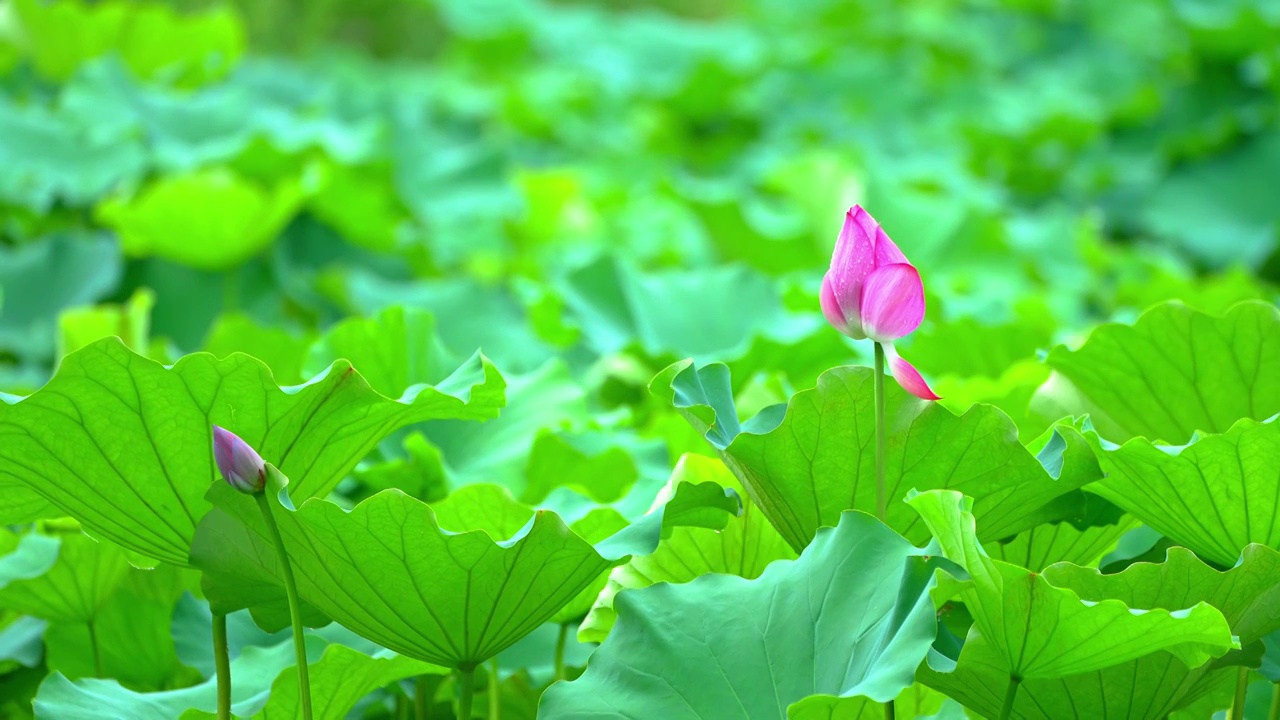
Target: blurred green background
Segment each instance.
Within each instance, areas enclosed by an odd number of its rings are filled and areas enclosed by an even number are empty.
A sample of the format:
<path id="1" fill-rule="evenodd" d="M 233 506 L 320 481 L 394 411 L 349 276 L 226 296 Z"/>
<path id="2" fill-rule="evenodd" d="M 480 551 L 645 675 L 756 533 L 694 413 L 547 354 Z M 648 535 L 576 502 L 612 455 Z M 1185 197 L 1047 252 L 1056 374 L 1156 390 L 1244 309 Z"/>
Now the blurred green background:
<path id="1" fill-rule="evenodd" d="M 869 362 L 868 348 L 835 333 L 820 316 L 817 290 L 847 207 L 864 204 L 921 271 L 929 300 L 925 324 L 897 346 L 955 411 L 986 401 L 1009 413 L 1026 441 L 1078 406 L 1040 391 L 1051 371 L 1039 356 L 1057 343 L 1076 344 L 1101 321 L 1131 321 L 1152 304 L 1174 298 L 1212 314 L 1248 297 L 1276 301 L 1280 262 L 1280 6 L 1276 0 L 607 0 L 242 0 L 237 2 L 114 0 L 0 0 L 0 392 L 22 396 L 42 386 L 65 354 L 111 334 L 160 363 L 197 351 L 250 353 L 269 365 L 280 385 L 298 384 L 345 356 L 379 392 L 397 398 L 415 383 L 439 381 L 480 347 L 506 377 L 508 407 L 493 422 L 434 422 L 392 434 L 337 489 L 344 504 L 393 486 L 430 502 L 467 483 L 497 482 L 522 501 L 561 511 L 610 503 L 632 518 L 646 510 L 682 452 L 713 453 L 709 444 L 645 386 L 663 366 L 686 357 L 727 363 L 743 416 L 786 399 L 833 365 Z M 550 625 L 501 657 L 511 688 L 503 718 L 532 718 L 558 631 Z M 0 648 L 0 670 L 22 667 L 0 684 L 0 713 L 24 718 L 45 671 L 84 677 L 83 652 L 49 653 L 45 667 Z M 171 653 L 153 667 L 131 666 L 125 685 L 143 691 L 188 686 L 202 676 Z M 166 604 L 144 634 L 132 622 L 120 636 L 161 648 L 175 613 Z M 395 705 L 389 690 L 368 701 L 370 718 Z M 570 665 L 582 666 L 587 646 L 571 646 Z"/>
<path id="2" fill-rule="evenodd" d="M 1108 318 L 1127 319 L 1156 301 L 1175 297 L 1214 313 L 1245 297 L 1272 297 L 1280 269 L 1280 5 L 1270 0 L 741 0 L 576 2 L 540 0 L 245 0 L 235 3 L 3 0 L 0 11 L 0 388 L 29 392 L 49 377 L 59 356 L 107 333 L 162 361 L 193 351 L 248 351 L 269 362 L 281 384 L 298 383 L 332 357 L 321 338 L 344 318 L 406 311 L 434 341 L 427 381 L 479 345 L 506 373 L 532 373 L 553 357 L 606 408 L 626 402 L 666 360 L 688 356 L 746 364 L 734 377 L 785 392 L 860 354 L 821 325 L 815 292 L 846 207 L 867 206 L 922 271 L 930 301 L 928 322 L 903 350 L 958 405 L 1023 393 L 1001 405 L 1015 415 L 1044 372 L 1034 353 Z"/>

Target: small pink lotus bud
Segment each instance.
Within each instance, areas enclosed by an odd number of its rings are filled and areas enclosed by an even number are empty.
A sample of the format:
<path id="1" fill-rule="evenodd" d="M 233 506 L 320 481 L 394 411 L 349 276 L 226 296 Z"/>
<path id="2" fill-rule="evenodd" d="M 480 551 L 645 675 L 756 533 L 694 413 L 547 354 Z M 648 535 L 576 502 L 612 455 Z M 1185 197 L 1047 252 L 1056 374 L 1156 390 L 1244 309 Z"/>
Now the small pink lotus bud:
<path id="1" fill-rule="evenodd" d="M 263 491 L 266 481 L 266 464 L 255 450 L 235 434 L 218 426 L 213 426 L 213 445 L 215 460 L 218 468 L 226 481 L 238 491 L 248 494 L 256 494 Z"/>
<path id="2" fill-rule="evenodd" d="M 830 268 L 823 280 L 820 295 L 821 308 L 828 322 L 842 333 L 855 339 L 869 338 L 885 347 L 895 379 L 909 392 L 926 400 L 939 400 L 916 370 L 895 352 L 892 343 L 916 330 L 925 316 L 925 300 L 922 281 L 918 272 L 875 220 L 860 206 L 855 205 L 848 212 L 834 251 Z"/>

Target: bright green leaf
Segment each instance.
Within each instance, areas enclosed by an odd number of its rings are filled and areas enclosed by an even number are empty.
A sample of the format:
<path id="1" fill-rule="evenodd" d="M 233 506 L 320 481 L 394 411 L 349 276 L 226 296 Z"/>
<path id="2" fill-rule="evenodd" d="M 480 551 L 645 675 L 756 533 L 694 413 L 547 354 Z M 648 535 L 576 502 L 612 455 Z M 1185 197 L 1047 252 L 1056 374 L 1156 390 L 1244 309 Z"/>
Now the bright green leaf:
<path id="1" fill-rule="evenodd" d="M 1183 444 L 1196 432 L 1225 433 L 1240 417 L 1262 421 L 1280 411 L 1280 308 L 1272 304 L 1252 301 L 1238 304 L 1221 317 L 1206 315 L 1178 303 L 1161 304 L 1143 314 L 1134 325 L 1107 324 L 1096 329 L 1078 351 L 1059 346 L 1050 352 L 1047 362 L 1055 373 L 1032 401 L 1049 420 L 1088 412 L 1102 436 L 1118 443 L 1137 437 Z"/>
<path id="2" fill-rule="evenodd" d="M 696 367 L 687 361 L 670 367 L 653 380 L 653 393 L 670 401 L 719 451 L 726 464 L 739 477 L 750 496 L 793 548 L 803 549 L 818 527 L 835 523 L 844 509 L 875 507 L 873 373 L 869 368 L 840 367 L 823 374 L 816 388 L 798 392 L 785 407 L 770 407 L 746 423 L 739 423 L 724 365 Z M 1017 430 L 1006 416 L 989 406 L 976 406 L 960 417 L 937 405 L 917 400 L 891 383 L 887 399 L 886 482 L 889 524 L 916 543 L 929 536 L 918 515 L 899 501 L 911 488 L 956 488 L 977 496 L 976 514 L 984 520 L 984 539 L 1000 539 L 1043 522 L 1036 512 L 1056 498 L 1096 478 L 1097 467 L 1083 441 L 1053 442 L 1041 453 L 1044 461 L 1057 463 L 1052 475 L 1017 439 Z"/>
<path id="3" fill-rule="evenodd" d="M 1233 645 L 1232 633 L 1222 614 L 1206 603 L 1197 601 L 1173 610 L 1155 608 L 1134 610 L 1120 600 L 1108 599 L 1086 604 L 1074 591 L 1052 586 L 1043 576 L 988 557 L 979 544 L 968 500 L 958 492 L 935 490 L 912 496 L 907 502 L 919 512 L 941 545 L 944 555 L 962 566 L 973 580 L 961 586 L 960 595 L 975 619 L 958 661 L 960 667 L 970 664 L 997 669 L 998 685 L 984 689 L 1000 698 L 1011 677 L 1023 680 L 1050 679 L 1107 668 L 1163 649 L 1192 668 L 1227 652 Z"/>
<path id="4" fill-rule="evenodd" d="M 612 569 L 607 585 L 579 630 L 578 637 L 581 642 L 602 642 L 612 628 L 617 615 L 612 604 L 620 591 L 647 587 L 659 582 L 686 583 L 708 573 L 721 573 L 752 579 L 760 576 L 774 560 L 795 559 L 795 553 L 755 506 L 747 501 L 740 517 L 732 518 L 725 530 L 713 532 L 702 528 L 677 528 L 651 555 L 633 557 L 627 564 Z M 684 455 L 673 472 L 673 482 L 713 482 L 722 486 L 741 489 L 736 479 L 719 460 L 696 455 Z"/>
<path id="5" fill-rule="evenodd" d="M 348 511 L 326 501 L 311 499 L 294 512 L 276 513 L 303 601 L 362 636 L 403 654 L 447 667 L 475 667 L 544 623 L 610 567 L 625 561 L 632 554 L 653 551 L 662 535 L 678 522 L 706 522 L 699 510 L 716 508 L 720 527 L 737 508 L 738 497 L 714 485 L 682 485 L 664 511 L 652 513 L 594 546 L 568 529 L 555 514 L 539 510 L 513 537 L 497 542 L 485 531 L 445 532 L 429 506 L 397 491 L 382 491 Z M 216 611 L 227 612 L 280 600 L 281 589 L 275 557 L 255 503 L 221 483 L 209 492 L 217 508 L 204 516 L 192 547 L 192 560 L 204 573 L 204 589 Z M 446 509 L 454 522 L 491 522 L 472 499 Z"/>
<path id="6" fill-rule="evenodd" d="M 247 356 L 237 354 L 220 361 L 205 353 L 186 356 L 170 369 L 131 353 L 118 340 L 106 338 L 66 357 L 55 379 L 32 396 L 0 403 L 0 466 L 83 524 L 88 532 L 152 558 L 184 566 L 196 523 L 209 507 L 204 495 L 217 473 L 213 465 L 211 427 L 216 423 L 237 433 L 291 478 L 290 492 L 299 499 L 328 493 L 377 442 L 399 426 L 432 419 L 492 417 L 501 403 L 503 384 L 495 369 L 477 354 L 437 387 L 424 387 L 396 402 L 376 394 L 348 364 L 336 362 L 326 374 L 299 388 L 277 389 L 266 366 Z"/>
<path id="7" fill-rule="evenodd" d="M 1243 418 L 1222 435 L 1205 435 L 1182 447 L 1171 447 L 1136 438 L 1119 447 L 1086 430 L 1085 437 L 1094 446 L 1107 476 L 1089 488 L 1171 539 L 1226 567 L 1235 563 L 1246 544 L 1257 543 L 1280 549 L 1280 475 L 1275 471 L 1280 460 L 1280 421 L 1257 422 Z"/>
<path id="8" fill-rule="evenodd" d="M 183 175 L 166 176 L 145 187 L 139 194 L 128 199 L 112 198 L 101 203 L 96 210 L 97 218 L 120 234 L 122 253 L 132 257 L 156 256 L 198 269 L 211 270 L 232 269 L 258 254 L 272 242 L 300 207 L 306 191 L 302 180 L 290 179 L 274 187 L 263 187 L 224 168 L 211 168 Z"/>
<path id="9" fill-rule="evenodd" d="M 1042 577 L 1055 587 L 1073 591 L 1083 600 L 1094 602 L 1121 602 L 1132 608 L 1159 608 L 1173 612 L 1205 602 L 1221 612 L 1243 645 L 1256 643 L 1261 633 L 1280 624 L 1280 554 L 1256 544 L 1247 549 L 1240 565 L 1224 573 L 1206 566 L 1185 548 L 1172 548 L 1163 564 L 1139 563 L 1116 575 L 1101 575 L 1095 570 L 1064 563 L 1048 567 Z M 1160 651 L 1111 667 L 1061 678 L 1024 680 L 1019 687 L 1014 713 L 1024 718 L 1054 718 L 1054 708 L 1072 707 L 1077 717 L 1155 720 L 1190 704 L 1234 680 L 1237 665 L 1252 662 L 1234 650 L 1215 662 L 1191 668 L 1168 652 Z M 999 689 L 1008 677 L 999 667 L 961 663 L 953 673 L 941 674 L 924 669 L 924 680 L 959 699 L 973 709 L 991 716 L 998 712 L 1002 700 Z"/>
<path id="10" fill-rule="evenodd" d="M 539 714 L 557 718 L 620 717 L 706 718 L 726 716 L 775 719 L 787 716 L 789 706 L 812 695 L 849 696 L 864 695 L 878 701 L 892 699 L 910 684 L 935 635 L 934 607 L 928 593 L 934 582 L 934 565 L 916 548 L 865 513 L 847 512 L 834 529 L 822 528 L 798 560 L 773 564 L 756 580 L 712 574 L 681 585 L 662 583 L 616 596 L 617 623 L 577 681 L 554 685 L 543 696 Z"/>

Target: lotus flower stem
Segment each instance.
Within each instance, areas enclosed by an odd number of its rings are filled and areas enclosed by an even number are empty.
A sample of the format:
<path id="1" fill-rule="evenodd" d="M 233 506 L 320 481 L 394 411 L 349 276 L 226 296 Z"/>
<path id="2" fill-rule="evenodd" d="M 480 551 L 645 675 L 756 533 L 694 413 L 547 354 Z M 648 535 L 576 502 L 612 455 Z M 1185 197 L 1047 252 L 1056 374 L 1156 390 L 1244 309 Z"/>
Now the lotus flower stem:
<path id="1" fill-rule="evenodd" d="M 886 434 L 885 411 L 885 353 L 880 343 L 875 344 L 874 385 L 875 423 L 876 442 L 875 457 L 876 501 L 876 516 L 882 523 L 886 521 L 887 507 L 885 473 L 885 438 Z"/>
<path id="2" fill-rule="evenodd" d="M 1272 700 L 1268 715 L 1268 720 L 1280 720 L 1280 683 L 1273 683 Z"/>
<path id="3" fill-rule="evenodd" d="M 555 648 L 554 661 L 554 679 L 557 681 L 565 679 L 564 656 L 569 628 L 569 624 L 560 624 L 559 633 Z"/>
<path id="4" fill-rule="evenodd" d="M 217 691 L 217 720 L 231 720 L 231 683 L 226 614 L 215 613 L 212 620 L 213 638 L 213 646 L 215 662 Z"/>
<path id="5" fill-rule="evenodd" d="M 457 668 L 458 702 L 458 710 L 457 717 L 461 720 L 470 720 L 474 695 L 475 673 L 475 665 Z"/>
<path id="6" fill-rule="evenodd" d="M 427 699 L 429 688 L 428 676 L 423 674 L 418 676 L 415 680 L 414 707 L 415 707 L 414 716 L 417 720 L 427 720 L 427 710 L 428 706 Z"/>
<path id="7" fill-rule="evenodd" d="M 1012 717 L 1012 712 L 1021 678 L 1015 675 L 1010 675 L 1009 683 L 999 717 L 999 720 L 1007 720 Z"/>
<path id="8" fill-rule="evenodd" d="M 94 619 L 87 620 L 87 627 L 94 664 L 94 677 L 101 678 L 105 676 L 103 661 Z"/>
<path id="9" fill-rule="evenodd" d="M 272 513 L 269 500 L 266 493 L 260 492 L 255 495 L 269 532 L 276 547 L 280 562 L 290 611 L 298 674 L 299 694 L 304 720 L 312 720 L 312 710 L 308 668 L 300 605 L 296 584 L 285 546 L 276 521 Z"/>
<path id="10" fill-rule="evenodd" d="M 495 656 L 490 663 L 488 696 L 489 706 L 489 712 L 487 720 L 500 720 L 501 712 L 501 700 L 498 659 Z"/>
<path id="11" fill-rule="evenodd" d="M 1230 710 L 1229 716 L 1230 720 L 1243 720 L 1244 716 L 1246 698 L 1250 669 L 1245 666 L 1240 666 L 1238 670 L 1236 683 L 1234 700 Z"/>

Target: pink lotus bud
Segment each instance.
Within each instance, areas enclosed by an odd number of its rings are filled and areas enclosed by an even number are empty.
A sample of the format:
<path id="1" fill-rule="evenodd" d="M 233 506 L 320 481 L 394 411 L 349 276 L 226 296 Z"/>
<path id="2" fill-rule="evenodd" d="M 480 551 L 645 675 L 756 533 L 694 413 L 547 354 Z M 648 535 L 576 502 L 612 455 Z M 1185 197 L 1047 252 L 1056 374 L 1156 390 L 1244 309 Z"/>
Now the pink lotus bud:
<path id="1" fill-rule="evenodd" d="M 918 272 L 875 220 L 860 206 L 856 205 L 848 211 L 832 257 L 831 265 L 822 282 L 820 302 L 823 313 L 830 324 L 844 334 L 855 339 L 869 338 L 882 345 L 893 360 L 890 364 L 894 376 L 903 387 L 916 396 L 931 400 L 938 399 L 915 369 L 893 351 L 892 343 L 917 329 L 925 316 L 925 301 L 922 281 Z"/>
<path id="2" fill-rule="evenodd" d="M 263 491 L 266 481 L 266 464 L 255 450 L 235 434 L 218 426 L 213 426 L 213 445 L 215 460 L 218 468 L 226 481 L 238 491 L 248 494 L 256 494 Z"/>

